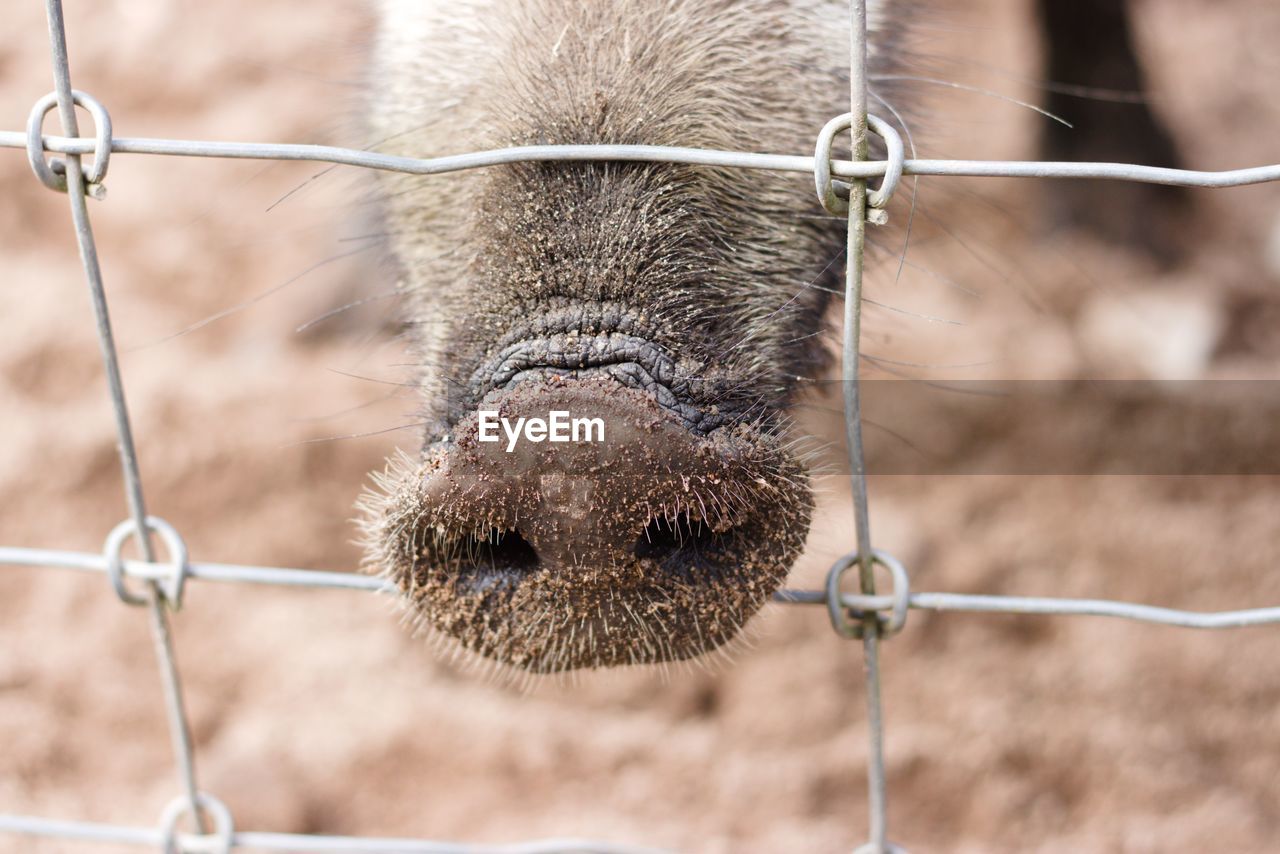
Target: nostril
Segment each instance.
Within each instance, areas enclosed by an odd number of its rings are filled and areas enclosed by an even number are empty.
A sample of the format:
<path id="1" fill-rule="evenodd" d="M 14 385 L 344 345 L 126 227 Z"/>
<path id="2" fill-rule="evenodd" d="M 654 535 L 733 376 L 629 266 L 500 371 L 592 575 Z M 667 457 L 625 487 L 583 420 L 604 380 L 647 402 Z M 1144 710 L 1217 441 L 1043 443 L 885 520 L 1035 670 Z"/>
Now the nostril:
<path id="1" fill-rule="evenodd" d="M 474 573 L 474 581 L 482 588 L 518 581 L 521 576 L 538 568 L 540 562 L 537 552 L 518 530 L 504 531 L 498 528 L 490 528 L 485 536 L 472 535 L 466 545 L 469 567 Z"/>
<path id="2" fill-rule="evenodd" d="M 411 620 L 455 640 L 459 648 L 532 673 L 685 660 L 725 646 L 769 599 L 803 549 L 812 509 L 806 474 L 772 435 L 747 424 L 697 437 L 644 394 L 599 378 L 519 386 L 491 394 L 484 403 L 516 423 L 563 410 L 607 419 L 608 444 L 526 444 L 516 454 L 481 442 L 479 412 L 465 415 L 446 438 L 427 446 L 420 461 L 397 461 L 366 506 L 371 562 L 395 584 Z"/>
<path id="3" fill-rule="evenodd" d="M 700 519 L 692 519 L 686 511 L 671 518 L 656 516 L 650 520 L 634 545 L 634 553 L 637 558 L 654 562 L 667 572 L 692 581 L 710 571 L 717 571 L 720 567 L 731 532 L 717 533 Z"/>

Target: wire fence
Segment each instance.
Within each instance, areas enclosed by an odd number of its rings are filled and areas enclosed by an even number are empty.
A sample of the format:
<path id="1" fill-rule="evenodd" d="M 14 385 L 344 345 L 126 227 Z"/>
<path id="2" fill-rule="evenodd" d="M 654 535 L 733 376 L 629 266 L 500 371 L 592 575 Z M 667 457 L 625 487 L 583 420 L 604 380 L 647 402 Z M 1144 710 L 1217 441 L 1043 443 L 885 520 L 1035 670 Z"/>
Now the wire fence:
<path id="1" fill-rule="evenodd" d="M 421 840 L 236 831 L 231 813 L 216 797 L 199 789 L 179 673 L 169 627 L 169 613 L 180 605 L 188 580 L 394 593 L 394 585 L 379 579 L 336 572 L 192 562 L 180 534 L 161 519 L 148 514 L 86 197 L 100 198 L 112 154 L 132 154 L 313 161 L 424 175 L 528 161 L 607 161 L 654 162 L 812 173 L 819 200 L 829 213 L 849 217 L 842 354 L 845 417 L 857 547 L 831 567 L 824 590 L 783 590 L 773 596 L 778 603 L 824 605 L 837 634 L 863 641 L 869 740 L 867 841 L 857 853 L 901 850 L 888 840 L 879 656 L 879 642 L 904 628 L 909 609 L 1045 615 L 1101 616 L 1189 628 L 1218 629 L 1280 623 L 1280 607 L 1200 613 L 1110 600 L 911 593 L 907 570 L 891 555 L 871 546 L 858 374 L 865 226 L 886 222 L 885 208 L 902 175 L 1108 179 L 1216 189 L 1280 180 L 1280 164 L 1217 173 L 1110 163 L 906 159 L 901 139 L 890 124 L 867 114 L 866 1 L 851 0 L 850 113 L 833 119 L 820 131 L 814 157 L 638 145 L 553 145 L 510 148 L 419 160 L 337 147 L 114 137 L 107 109 L 91 95 L 72 89 L 61 0 L 45 0 L 55 89 L 35 104 L 25 132 L 0 131 L 0 148 L 25 149 L 35 176 L 50 189 L 66 193 L 92 301 L 113 410 L 129 517 L 109 534 L 102 553 L 0 547 L 0 564 L 104 573 L 122 602 L 146 608 L 150 616 L 178 771 L 180 794 L 166 806 L 156 827 L 135 827 L 0 814 L 0 832 L 157 848 L 167 852 L 226 852 L 236 847 L 278 851 L 532 854 L 536 852 L 640 852 L 654 849 L 572 839 L 552 839 L 512 845 L 478 846 Z M 836 136 L 851 132 L 854 160 L 834 160 L 830 153 Z M 868 134 L 880 135 L 888 152 L 884 161 L 868 161 Z M 94 138 L 80 136 L 75 105 L 85 108 L 94 120 Z M 56 107 L 64 135 L 44 136 L 43 119 Z M 138 540 L 144 560 L 124 560 L 121 549 L 131 537 Z M 891 574 L 891 594 L 877 594 L 876 565 Z M 859 593 L 841 592 L 842 576 L 857 567 Z M 157 560 L 152 535 L 165 544 L 167 560 Z M 867 185 L 875 177 L 883 177 L 877 190 Z M 185 816 L 192 832 L 178 829 Z M 45 152 L 64 155 L 47 162 Z"/>

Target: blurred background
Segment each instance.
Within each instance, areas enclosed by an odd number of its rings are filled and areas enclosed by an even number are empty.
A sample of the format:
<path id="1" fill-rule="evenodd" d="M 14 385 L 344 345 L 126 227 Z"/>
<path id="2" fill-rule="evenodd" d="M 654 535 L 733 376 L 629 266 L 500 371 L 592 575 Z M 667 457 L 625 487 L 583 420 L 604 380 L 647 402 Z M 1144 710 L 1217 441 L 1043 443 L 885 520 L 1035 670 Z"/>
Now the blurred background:
<path id="1" fill-rule="evenodd" d="M 401 630 L 393 604 L 370 595 L 192 583 L 174 627 L 204 788 L 227 802 L 242 829 L 507 842 L 542 836 L 584 836 L 704 852 L 849 850 L 864 839 L 866 732 L 859 646 L 835 638 L 820 608 L 768 607 L 727 661 L 505 687 L 446 662 Z M 104 203 L 90 202 L 151 509 L 182 531 L 194 560 L 344 570 L 358 566 L 352 503 L 393 447 L 417 448 L 416 417 L 367 175 L 323 166 L 116 155 Z M 914 851 L 1271 850 L 1280 830 L 1280 635 L 1273 627 L 1210 634 L 1101 620 L 916 613 L 883 651 L 891 838 Z M 1181 192 L 1009 180 L 921 179 L 907 260 L 900 265 L 910 194 L 895 200 L 894 228 L 873 237 L 865 347 L 871 376 L 912 361 L 911 375 L 932 378 L 1274 379 L 1280 364 L 1280 186 Z M 1129 44 L 1100 37 L 1110 7 L 1009 0 L 960 2 L 914 15 L 919 70 L 895 88 L 923 157 L 1127 159 L 1220 170 L 1279 161 L 1280 7 L 1270 0 L 1129 2 Z M 1280 604 L 1280 478 L 1257 476 L 882 476 L 871 480 L 873 540 L 905 561 L 917 590 L 1113 598 L 1205 610 Z M 108 106 L 117 135 L 367 145 L 357 116 L 372 10 L 357 0 L 68 3 L 72 81 Z M 178 789 L 145 612 L 119 603 L 102 576 L 0 567 L 0 812 L 151 826 Z M 34 180 L 20 151 L 0 151 L 0 412 L 0 544 L 94 551 L 126 514 L 106 389 L 66 201 Z M 0 128 L 16 130 L 52 83 L 41 3 L 10 3 L 0 41 Z M 845 479 L 830 477 L 794 586 L 813 586 L 853 539 Z M 815 393 L 802 410 L 815 434 L 839 437 L 839 395 Z M 111 849 L 0 836 L 0 852 Z M 1016 101 L 1046 106 L 1077 124 L 1074 137 Z"/>

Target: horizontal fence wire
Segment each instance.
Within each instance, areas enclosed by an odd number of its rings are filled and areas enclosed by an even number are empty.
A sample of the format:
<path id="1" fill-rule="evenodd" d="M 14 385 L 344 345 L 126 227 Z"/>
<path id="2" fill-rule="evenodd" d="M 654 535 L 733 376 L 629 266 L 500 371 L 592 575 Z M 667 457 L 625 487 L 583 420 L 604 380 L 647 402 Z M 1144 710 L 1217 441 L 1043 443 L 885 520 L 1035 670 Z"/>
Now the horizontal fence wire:
<path id="1" fill-rule="evenodd" d="M 520 843 L 492 845 L 470 845 L 414 839 L 232 831 L 227 847 L 282 852 L 341 854 L 658 854 L 662 849 L 635 847 L 568 838 L 557 838 Z M 0 814 L 0 831 L 42 837 L 160 848 L 165 844 L 165 833 L 157 828 L 89 822 L 54 820 L 4 814 Z M 178 833 L 176 841 L 184 852 L 202 850 L 204 837 Z"/>
<path id="2" fill-rule="evenodd" d="M 985 613 L 1026 615 L 1110 617 L 1151 624 L 1200 629 L 1223 629 L 1280 624 L 1280 606 L 1224 611 L 1193 611 L 1104 599 L 983 595 L 939 592 L 914 592 L 907 595 L 908 608 L 925 611 Z M 370 576 L 344 572 L 202 562 L 190 562 L 184 573 L 188 579 L 207 582 L 396 594 L 398 589 L 392 582 Z M 46 569 L 61 569 L 100 574 L 108 573 L 108 557 L 99 553 L 32 548 L 0 547 L 0 565 Z M 894 596 L 841 593 L 840 604 L 847 609 L 860 612 L 888 612 L 896 602 Z M 173 578 L 173 565 L 124 560 L 124 575 L 141 581 L 164 582 Z M 828 605 L 826 591 L 786 589 L 774 593 L 774 603 L 785 605 Z"/>
<path id="3" fill-rule="evenodd" d="M 548 145 L 513 147 L 431 158 L 411 158 L 337 146 L 114 137 L 109 148 L 111 153 L 263 160 L 320 162 L 417 175 L 430 175 L 523 162 L 650 162 L 813 174 L 816 160 L 813 156 L 742 152 L 682 147 L 638 145 Z M 1190 170 L 1110 162 L 1090 162 L 947 159 L 907 159 L 903 161 L 903 174 L 921 176 L 1104 179 L 1200 188 L 1226 188 L 1280 181 L 1280 164 L 1221 171 Z M 840 178 L 865 179 L 885 175 L 888 161 L 831 160 L 831 174 Z M 94 139 L 45 135 L 41 137 L 44 150 L 54 153 L 86 155 L 95 153 Z M 23 132 L 0 131 L 0 148 L 26 149 L 28 136 Z"/>
<path id="4" fill-rule="evenodd" d="M 908 610 L 1106 617 L 1184 628 L 1219 629 L 1280 624 L 1280 607 L 1200 612 L 1109 600 L 911 592 L 906 571 L 892 556 L 871 548 L 859 409 L 858 358 L 863 233 L 867 222 L 884 223 L 884 208 L 901 175 L 928 176 L 1097 179 L 1220 189 L 1280 181 L 1280 164 L 1221 171 L 1182 170 L 1123 163 L 905 159 L 901 140 L 887 123 L 866 115 L 865 0 L 851 0 L 850 114 L 832 120 L 820 135 L 814 156 L 639 145 L 550 145 L 507 148 L 420 159 L 333 146 L 115 137 L 105 107 L 85 93 L 72 89 L 60 0 L 45 0 L 56 90 L 35 105 L 26 132 L 0 131 L 0 148 L 24 149 L 39 180 L 52 189 L 70 192 L 73 219 L 94 306 L 112 398 L 131 519 L 113 530 L 103 553 L 0 547 L 0 565 L 67 569 L 106 575 L 122 601 L 149 606 L 183 794 L 167 806 L 157 827 L 139 827 L 0 814 L 0 831 L 63 839 L 146 846 L 163 850 L 224 852 L 236 848 L 283 851 L 427 854 L 540 854 L 544 852 L 593 852 L 639 854 L 655 849 L 571 839 L 554 839 L 508 845 L 482 846 L 420 840 L 236 831 L 226 805 L 197 788 L 194 761 L 165 608 L 178 606 L 186 580 L 395 594 L 392 582 L 360 574 L 189 561 L 180 536 L 170 525 L 147 514 L 85 196 L 103 197 L 102 182 L 112 153 L 318 162 L 419 175 L 431 175 L 524 162 L 640 162 L 813 174 L 822 206 L 831 214 L 850 217 L 843 348 L 846 414 L 858 550 L 837 561 L 828 574 L 826 590 L 782 590 L 773 595 L 778 604 L 825 605 L 837 633 L 863 639 L 868 721 L 869 842 L 857 852 L 893 852 L 901 850 L 888 841 L 877 644 L 902 628 Z M 855 160 L 837 160 L 830 155 L 833 135 L 844 128 L 851 130 Z M 85 107 L 95 121 L 95 138 L 80 138 L 73 104 Z M 886 141 L 887 160 L 866 159 L 867 127 Z M 66 135 L 43 135 L 42 119 L 57 106 Z M 146 561 L 123 560 L 119 549 L 131 535 L 139 539 Z M 892 594 L 876 594 L 874 565 L 891 570 Z M 841 574 L 857 566 L 861 593 L 841 592 Z M 169 548 L 169 563 L 155 561 L 149 539 L 157 533 Z M 176 823 L 187 814 L 198 834 L 180 833 Z M 144 584 L 145 597 L 128 590 L 126 579 Z M 885 177 L 879 190 L 869 193 L 868 178 Z M 44 153 L 64 154 L 63 162 L 46 163 Z M 87 168 L 79 160 L 86 154 L 94 157 Z"/>

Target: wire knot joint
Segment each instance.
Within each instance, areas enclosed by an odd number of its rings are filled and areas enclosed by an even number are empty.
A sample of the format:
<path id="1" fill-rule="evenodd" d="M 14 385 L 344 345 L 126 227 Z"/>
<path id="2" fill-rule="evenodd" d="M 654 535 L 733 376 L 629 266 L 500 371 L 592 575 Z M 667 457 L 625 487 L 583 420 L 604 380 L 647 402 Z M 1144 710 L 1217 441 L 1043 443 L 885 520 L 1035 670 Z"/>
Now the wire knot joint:
<path id="1" fill-rule="evenodd" d="M 832 178 L 832 148 L 836 135 L 853 127 L 852 113 L 847 113 L 830 120 L 820 131 L 817 141 L 814 160 L 814 175 L 817 194 L 822 207 L 833 216 L 847 216 L 849 212 L 850 183 Z M 905 149 L 901 136 L 889 123 L 876 116 L 867 114 L 868 129 L 885 141 L 887 159 L 885 173 L 879 189 L 867 193 L 866 219 L 870 224 L 883 225 L 888 222 L 887 205 L 902 177 L 905 161 Z"/>
<path id="2" fill-rule="evenodd" d="M 842 594 L 840 588 L 842 578 L 849 569 L 860 565 L 862 558 L 860 552 L 852 552 L 838 559 L 828 572 L 826 586 L 826 602 L 833 629 L 842 636 L 848 638 L 861 638 L 863 633 L 863 617 L 868 613 L 876 612 L 879 636 L 883 638 L 896 634 L 905 626 L 910 600 L 909 576 L 901 562 L 887 552 L 873 549 L 871 553 L 871 563 L 888 569 L 893 579 L 893 593 L 888 596 Z M 888 617 L 877 613 L 885 610 L 889 612 Z"/>
<path id="3" fill-rule="evenodd" d="M 151 578 L 158 592 L 171 609 L 177 611 L 181 606 L 183 593 L 189 570 L 188 550 L 185 542 L 174 527 L 160 517 L 148 516 L 145 525 L 163 541 L 169 554 L 168 573 Z M 118 597 L 128 605 L 148 605 L 148 598 L 131 591 L 126 585 L 122 546 L 128 538 L 138 533 L 135 519 L 128 519 L 116 526 L 107 536 L 104 547 L 109 580 Z"/>
<path id="4" fill-rule="evenodd" d="M 26 148 L 29 163 L 37 178 L 49 189 L 64 193 L 68 191 L 65 161 L 58 157 L 47 162 L 44 158 L 44 141 L 42 135 L 44 118 L 59 103 L 57 92 L 52 92 L 41 98 L 33 107 L 28 119 Z M 100 200 L 105 197 L 106 189 L 103 183 L 108 167 L 112 144 L 112 127 L 110 117 L 105 107 L 95 98 L 79 90 L 72 90 L 72 101 L 87 110 L 94 120 L 94 159 L 83 174 L 86 194 Z"/>
<path id="5" fill-rule="evenodd" d="M 188 854 L 195 851 L 204 854 L 228 854 L 233 846 L 234 824 L 230 811 L 223 802 L 203 791 L 195 796 L 194 806 L 186 796 L 176 798 L 165 807 L 161 817 L 161 850 L 166 854 Z M 210 834 L 180 839 L 177 831 L 178 820 L 185 814 L 192 814 L 195 809 L 199 809 L 213 819 L 214 831 Z"/>

